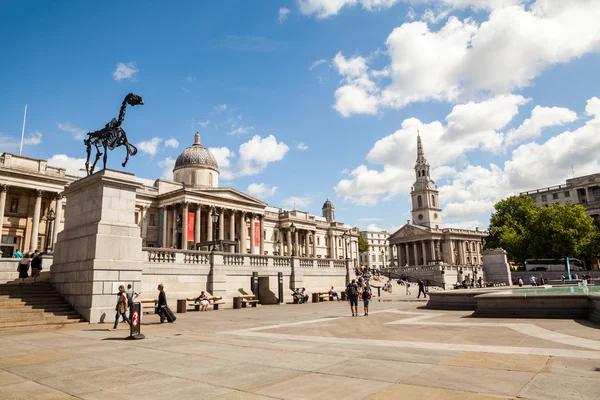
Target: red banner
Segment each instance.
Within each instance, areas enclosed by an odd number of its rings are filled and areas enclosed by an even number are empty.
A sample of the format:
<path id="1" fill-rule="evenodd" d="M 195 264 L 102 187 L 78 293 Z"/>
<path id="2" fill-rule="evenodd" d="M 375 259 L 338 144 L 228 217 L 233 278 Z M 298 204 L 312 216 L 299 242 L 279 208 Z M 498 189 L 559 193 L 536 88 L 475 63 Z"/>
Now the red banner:
<path id="1" fill-rule="evenodd" d="M 254 245 L 255 247 L 259 247 L 260 245 L 260 233 L 261 235 L 260 228 L 260 222 L 255 221 L 254 224 Z"/>
<path id="2" fill-rule="evenodd" d="M 188 241 L 194 241 L 194 233 L 195 217 L 195 213 L 193 212 L 188 212 L 188 223 L 187 227 L 188 237 Z"/>

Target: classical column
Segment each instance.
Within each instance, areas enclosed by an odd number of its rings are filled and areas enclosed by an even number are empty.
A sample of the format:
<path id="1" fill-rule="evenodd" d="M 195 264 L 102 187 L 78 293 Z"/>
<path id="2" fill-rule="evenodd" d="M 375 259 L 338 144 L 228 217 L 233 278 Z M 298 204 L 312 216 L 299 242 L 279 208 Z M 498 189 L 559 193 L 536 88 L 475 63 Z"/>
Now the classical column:
<path id="1" fill-rule="evenodd" d="M 147 238 L 148 222 L 147 220 L 148 216 L 148 211 L 149 207 L 147 206 L 143 206 L 141 210 L 141 217 L 142 227 L 141 232 L 142 242 L 142 246 L 145 246 L 147 242 Z M 55 224 L 55 230 L 56 228 L 56 222 Z"/>
<path id="2" fill-rule="evenodd" d="M 405 250 L 406 261 L 405 265 L 410 265 L 410 247 L 409 243 L 406 243 L 404 244 Z"/>
<path id="3" fill-rule="evenodd" d="M 213 223 L 212 219 L 213 207 L 209 207 L 207 215 L 207 242 L 213 241 Z"/>
<path id="4" fill-rule="evenodd" d="M 292 250 L 292 239 L 291 232 L 288 228 L 286 232 L 287 251 L 287 255 L 290 256 L 291 256 Z"/>
<path id="5" fill-rule="evenodd" d="M 225 228 L 224 230 L 225 213 L 225 209 L 221 208 L 219 213 L 220 215 L 219 220 L 219 224 L 218 231 L 219 229 L 218 238 L 220 240 L 224 240 Z"/>
<path id="6" fill-rule="evenodd" d="M 395 264 L 393 263 L 394 259 L 394 246 L 397 246 L 394 244 L 389 244 L 388 247 L 388 258 L 391 264 Z M 398 265 L 400 265 L 400 260 L 398 260 Z"/>
<path id="7" fill-rule="evenodd" d="M 431 240 L 430 243 L 431 259 L 433 260 L 437 260 L 435 252 L 435 240 Z"/>
<path id="8" fill-rule="evenodd" d="M 317 251 L 316 244 L 317 242 L 316 231 L 313 231 L 312 236 L 313 240 L 312 247 L 312 257 L 315 258 L 317 257 Z"/>
<path id="9" fill-rule="evenodd" d="M 414 256 L 415 264 L 413 265 L 421 265 L 419 264 L 418 255 L 418 247 L 417 242 L 413 242 L 413 246 Z"/>
<path id="10" fill-rule="evenodd" d="M 246 243 L 247 227 L 245 217 L 246 219 L 246 213 L 241 211 L 240 216 L 240 240 L 239 253 L 242 254 L 246 254 Z"/>
<path id="11" fill-rule="evenodd" d="M 229 240 L 233 242 L 234 240 L 235 242 L 235 210 L 231 210 L 230 213 L 230 219 L 229 236 Z M 230 248 L 230 252 L 233 253 L 235 252 L 235 245 L 231 245 Z"/>
<path id="12" fill-rule="evenodd" d="M 250 254 L 255 254 L 255 235 L 254 222 L 255 216 L 251 213 L 249 217 L 250 219 Z"/>
<path id="13" fill-rule="evenodd" d="M 162 237 L 162 247 L 164 248 L 168 248 L 167 238 L 168 226 L 168 208 L 166 207 L 161 207 L 162 211 L 163 224 L 162 225 L 162 233 L 161 231 Z"/>
<path id="14" fill-rule="evenodd" d="M 172 244 L 176 249 L 177 247 L 177 209 L 176 205 L 173 205 L 172 220 L 172 230 L 171 235 L 172 239 Z"/>
<path id="15" fill-rule="evenodd" d="M 294 233 L 294 244 L 293 242 L 294 251 L 297 257 L 300 257 L 299 251 L 299 231 L 297 228 L 296 231 Z"/>
<path id="16" fill-rule="evenodd" d="M 422 264 L 425 265 L 427 265 L 427 261 L 426 246 L 425 241 L 422 241 L 421 243 L 423 260 Z"/>
<path id="17" fill-rule="evenodd" d="M 333 250 L 334 246 L 333 239 L 333 234 L 330 232 L 328 232 L 327 235 L 329 240 L 328 257 L 331 259 L 335 258 L 334 257 Z"/>
<path id="18" fill-rule="evenodd" d="M 260 229 L 259 228 L 260 235 L 260 239 L 259 237 L 260 242 L 260 246 L 259 250 L 260 250 L 259 254 L 262 255 L 264 255 L 264 235 L 265 237 L 264 228 L 264 217 L 263 215 L 259 215 L 259 219 Z"/>
<path id="19" fill-rule="evenodd" d="M 60 222 L 62 218 L 62 210 L 63 196 L 57 193 L 55 200 L 55 214 L 54 229 L 52 235 L 52 239 L 53 249 L 56 244 L 59 227 Z M 2 211 L 4 210 L 2 202 L 0 197 L 0 206 L 2 206 Z M 0 219 L 0 238 L 1 236 L 1 217 Z"/>
<path id="20" fill-rule="evenodd" d="M 188 248 L 188 217 L 189 203 L 187 202 L 183 202 L 182 205 L 182 249 L 187 250 Z"/>
<path id="21" fill-rule="evenodd" d="M 196 204 L 195 219 L 194 240 L 194 249 L 196 249 L 196 244 L 201 242 L 201 204 Z"/>
<path id="22" fill-rule="evenodd" d="M 5 184 L 0 184 L 0 242 L 1 244 L 2 233 L 3 221 L 6 202 L 6 198 L 7 192 L 9 186 Z M 1 257 L 2 253 L 0 250 L 0 255 Z M 12 258 L 12 253 L 11 256 Z"/>
<path id="23" fill-rule="evenodd" d="M 32 225 L 32 229 L 30 243 L 30 250 L 38 250 L 38 242 L 39 228 L 41 205 L 42 196 L 43 192 L 40 190 L 36 190 L 36 198 L 34 207 L 34 211 Z"/>

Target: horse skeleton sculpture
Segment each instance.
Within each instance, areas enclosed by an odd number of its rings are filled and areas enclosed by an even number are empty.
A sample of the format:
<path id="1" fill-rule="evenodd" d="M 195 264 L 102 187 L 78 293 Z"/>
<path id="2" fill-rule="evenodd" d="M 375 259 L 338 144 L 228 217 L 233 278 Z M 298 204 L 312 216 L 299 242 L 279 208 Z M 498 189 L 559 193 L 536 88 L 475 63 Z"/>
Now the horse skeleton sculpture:
<path id="1" fill-rule="evenodd" d="M 121 165 L 125 168 L 130 156 L 134 156 L 137 152 L 137 148 L 128 141 L 125 131 L 120 127 L 124 119 L 127 105 L 133 106 L 138 105 L 143 105 L 144 103 L 141 97 L 133 93 L 129 93 L 122 102 L 118 119 L 112 119 L 104 128 L 94 132 L 89 132 L 87 139 L 83 139 L 86 146 L 87 155 L 86 164 L 86 171 L 88 176 L 93 174 L 96 164 L 103 154 L 103 165 L 105 170 L 106 168 L 108 149 L 112 150 L 117 147 L 125 146 L 127 152 L 125 160 Z M 96 153 L 94 161 L 90 168 L 90 158 L 93 145 L 96 149 Z M 99 145 L 103 146 L 103 152 L 100 151 Z"/>

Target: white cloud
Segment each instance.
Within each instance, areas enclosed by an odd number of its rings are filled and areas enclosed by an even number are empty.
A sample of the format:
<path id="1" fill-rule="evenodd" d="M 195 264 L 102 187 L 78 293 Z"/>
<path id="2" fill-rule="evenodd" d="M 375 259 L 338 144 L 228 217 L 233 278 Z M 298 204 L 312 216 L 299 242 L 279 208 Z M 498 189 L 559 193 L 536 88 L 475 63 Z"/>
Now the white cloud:
<path id="1" fill-rule="evenodd" d="M 278 15 L 278 19 L 279 23 L 282 23 L 287 19 L 290 12 L 290 10 L 289 9 L 285 7 L 281 7 L 279 10 Z"/>
<path id="2" fill-rule="evenodd" d="M 130 62 L 126 64 L 119 62 L 116 67 L 116 68 L 113 72 L 113 76 L 114 80 L 119 81 L 125 79 L 134 79 L 136 74 L 139 72 L 139 69 L 136 67 L 135 62 Z"/>
<path id="3" fill-rule="evenodd" d="M 309 147 L 305 144 L 303 142 L 296 144 L 296 148 L 301 151 L 304 151 L 308 149 Z"/>
<path id="4" fill-rule="evenodd" d="M 320 19 L 329 17 L 338 14 L 341 9 L 346 6 L 351 6 L 359 4 L 365 9 L 369 11 L 375 11 L 389 8 L 400 1 L 398 0 L 298 0 L 301 13 L 305 15 L 314 15 Z"/>
<path id="5" fill-rule="evenodd" d="M 445 223 L 445 227 L 461 229 L 465 229 L 474 230 L 477 226 L 480 230 L 484 230 L 487 229 L 487 226 L 482 226 L 482 224 L 477 220 L 470 220 L 466 221 L 462 221 L 450 222 Z"/>
<path id="6" fill-rule="evenodd" d="M 324 59 L 320 59 L 315 61 L 314 61 L 309 68 L 309 71 L 311 71 L 313 70 L 322 64 L 326 63 L 328 61 Z"/>
<path id="7" fill-rule="evenodd" d="M 158 151 L 158 146 L 162 143 L 162 139 L 158 137 L 153 137 L 151 140 L 139 142 L 136 146 L 142 151 L 152 156 L 156 155 Z"/>
<path id="8" fill-rule="evenodd" d="M 23 139 L 23 144 L 26 145 L 38 145 L 42 142 L 42 138 L 43 134 L 39 131 L 35 131 L 35 132 L 30 133 L 28 137 Z"/>
<path id="9" fill-rule="evenodd" d="M 193 121 L 193 126 L 198 125 L 204 128 L 208 126 L 211 121 L 207 119 L 206 121 L 194 122 Z"/>
<path id="10" fill-rule="evenodd" d="M 227 134 L 232 135 L 242 135 L 248 133 L 254 129 L 254 127 L 252 126 L 243 126 L 243 125 L 238 127 L 232 131 Z"/>
<path id="11" fill-rule="evenodd" d="M 219 112 L 225 111 L 227 109 L 227 105 L 225 104 L 220 104 L 213 107 L 214 111 L 218 113 Z"/>
<path id="12" fill-rule="evenodd" d="M 507 132 L 505 136 L 505 145 L 507 146 L 539 137 L 543 129 L 554 126 L 560 126 L 577 120 L 577 113 L 566 108 L 558 107 L 542 107 L 538 105 L 532 110 L 531 117 L 523 122 L 517 129 Z"/>
<path id="13" fill-rule="evenodd" d="M 163 160 L 158 162 L 158 166 L 162 169 L 162 173 L 161 178 L 164 179 L 172 181 L 173 179 L 173 171 L 175 164 L 176 160 L 170 157 L 168 157 Z"/>
<path id="14" fill-rule="evenodd" d="M 275 194 L 278 187 L 276 186 L 269 187 L 263 183 L 257 184 L 259 183 L 251 183 L 247 189 L 247 193 L 257 198 L 261 199 L 265 199 L 271 197 Z"/>
<path id="15" fill-rule="evenodd" d="M 179 145 L 179 143 L 177 139 L 171 137 L 164 142 L 165 147 L 168 147 L 176 149 Z"/>
<path id="16" fill-rule="evenodd" d="M 384 230 L 375 224 L 369 224 L 366 229 L 367 231 L 376 232 L 380 232 Z"/>
<path id="17" fill-rule="evenodd" d="M 292 196 L 287 198 L 282 201 L 283 205 L 284 205 L 290 208 L 297 209 L 306 209 L 312 202 L 314 196 L 308 195 L 302 196 Z"/>
<path id="18" fill-rule="evenodd" d="M 364 218 L 358 218 L 358 221 L 368 222 L 375 221 L 380 221 L 384 220 L 382 218 L 370 217 L 366 217 Z"/>
<path id="19" fill-rule="evenodd" d="M 236 154 L 226 147 L 221 147 L 219 148 L 209 148 L 209 149 L 215 158 L 217 162 L 219 167 L 220 177 L 225 180 L 230 180 L 234 178 L 234 174 L 231 170 L 232 166 L 232 159 Z"/>
<path id="20" fill-rule="evenodd" d="M 591 116 L 596 116 L 600 115 L 600 100 L 596 97 L 590 98 L 587 102 L 585 110 L 586 111 L 586 115 Z"/>
<path id="21" fill-rule="evenodd" d="M 431 30 L 425 21 L 406 22 L 392 31 L 386 41 L 390 63 L 384 69 L 389 75 L 390 83 L 381 81 L 376 72 L 371 70 L 366 60 L 359 56 L 352 57 L 360 67 L 360 75 L 353 74 L 336 63 L 343 84 L 336 90 L 334 108 L 344 116 L 357 113 L 376 114 L 380 108 L 400 108 L 410 103 L 431 100 L 452 101 L 482 93 L 505 94 L 531 85 L 532 81 L 550 66 L 565 63 L 589 53 L 600 51 L 600 8 L 595 0 L 565 2 L 550 0 L 537 0 L 528 7 L 518 5 L 521 1 L 500 0 L 492 2 L 449 0 L 445 4 L 455 7 L 484 8 L 491 11 L 487 19 L 480 23 L 468 18 L 461 20 L 452 15 L 439 30 Z"/>
<path id="22" fill-rule="evenodd" d="M 256 134 L 251 140 L 239 146 L 240 164 L 240 175 L 254 175 L 262 171 L 270 163 L 280 161 L 285 155 L 290 148 L 285 143 L 281 142 L 278 143 L 275 137 L 271 135 L 263 139 Z"/>
<path id="23" fill-rule="evenodd" d="M 67 174 L 72 175 L 80 176 L 85 175 L 85 158 L 76 158 L 70 157 L 65 154 L 57 154 L 47 159 L 47 165 L 59 168 L 64 168 Z"/>
<path id="24" fill-rule="evenodd" d="M 61 122 L 58 125 L 58 129 L 62 130 L 63 131 L 71 133 L 76 140 L 81 140 L 85 139 L 88 130 L 80 128 L 68 122 L 65 123 Z"/>

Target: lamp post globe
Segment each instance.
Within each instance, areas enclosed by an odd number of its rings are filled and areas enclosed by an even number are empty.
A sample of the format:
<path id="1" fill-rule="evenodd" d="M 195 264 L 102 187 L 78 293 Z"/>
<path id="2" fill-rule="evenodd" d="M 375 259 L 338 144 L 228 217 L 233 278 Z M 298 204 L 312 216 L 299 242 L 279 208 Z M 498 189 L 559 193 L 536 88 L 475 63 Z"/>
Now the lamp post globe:
<path id="1" fill-rule="evenodd" d="M 295 245 L 295 236 L 296 228 L 294 224 L 292 223 L 289 228 L 290 230 L 292 242 L 292 245 L 291 256 L 294 257 L 296 256 Z"/>

